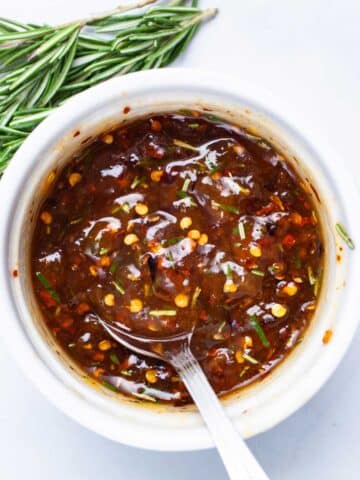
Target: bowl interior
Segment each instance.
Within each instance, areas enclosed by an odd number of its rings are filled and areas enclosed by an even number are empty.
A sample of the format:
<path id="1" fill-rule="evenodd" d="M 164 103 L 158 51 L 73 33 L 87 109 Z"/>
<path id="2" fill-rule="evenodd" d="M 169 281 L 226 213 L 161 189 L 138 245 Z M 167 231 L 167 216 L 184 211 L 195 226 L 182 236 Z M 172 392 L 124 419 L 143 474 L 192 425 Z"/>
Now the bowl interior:
<path id="1" fill-rule="evenodd" d="M 299 395 L 299 387 L 326 351 L 322 340 L 325 330 L 338 328 L 339 319 L 336 314 L 343 291 L 348 262 L 347 253 L 338 242 L 334 232 L 334 226 L 340 216 L 341 207 L 315 153 L 289 126 L 253 101 L 214 88 L 171 86 L 162 85 L 151 88 L 138 85 L 121 89 L 110 83 L 107 91 L 102 90 L 96 98 L 84 95 L 69 102 L 34 132 L 32 142 L 38 148 L 29 151 L 36 154 L 19 189 L 16 209 L 11 221 L 9 261 L 11 271 L 18 268 L 19 276 L 12 283 L 12 293 L 23 329 L 37 355 L 71 400 L 74 416 L 81 416 L 80 411 L 85 402 L 93 418 L 80 420 L 83 424 L 113 439 L 147 448 L 178 449 L 201 448 L 210 444 L 210 440 L 198 414 L 192 406 L 178 407 L 159 405 L 144 406 L 141 402 L 114 394 L 87 377 L 57 346 L 45 327 L 32 290 L 29 263 L 29 250 L 35 216 L 49 188 L 48 176 L 52 172 L 59 173 L 72 154 L 80 150 L 98 134 L 137 117 L 157 112 L 168 112 L 185 108 L 209 112 L 265 138 L 294 166 L 316 206 L 325 242 L 325 259 L 322 286 L 316 313 L 302 343 L 265 379 L 224 398 L 224 404 L 244 436 L 248 437 L 267 429 L 292 412 L 317 389 L 313 384 Z M 177 433 L 171 440 L 172 445 L 166 445 L 167 436 L 175 429 Z"/>

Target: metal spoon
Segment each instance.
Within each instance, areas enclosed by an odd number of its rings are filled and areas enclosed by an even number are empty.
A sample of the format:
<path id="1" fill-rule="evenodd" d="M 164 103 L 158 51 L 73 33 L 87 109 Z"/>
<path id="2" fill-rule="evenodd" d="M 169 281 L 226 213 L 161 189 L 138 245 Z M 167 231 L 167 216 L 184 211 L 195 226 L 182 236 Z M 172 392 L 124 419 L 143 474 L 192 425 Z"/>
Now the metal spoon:
<path id="1" fill-rule="evenodd" d="M 157 340 L 130 333 L 107 322 L 98 317 L 98 321 L 109 334 L 118 342 L 131 350 L 144 355 L 167 361 L 173 366 L 186 386 L 199 410 L 207 426 L 231 480 L 270 480 L 263 470 L 225 413 L 220 402 L 209 383 L 200 365 L 190 350 L 190 343 L 192 332 Z M 162 343 L 164 352 L 160 354 L 151 349 L 154 343 Z"/>

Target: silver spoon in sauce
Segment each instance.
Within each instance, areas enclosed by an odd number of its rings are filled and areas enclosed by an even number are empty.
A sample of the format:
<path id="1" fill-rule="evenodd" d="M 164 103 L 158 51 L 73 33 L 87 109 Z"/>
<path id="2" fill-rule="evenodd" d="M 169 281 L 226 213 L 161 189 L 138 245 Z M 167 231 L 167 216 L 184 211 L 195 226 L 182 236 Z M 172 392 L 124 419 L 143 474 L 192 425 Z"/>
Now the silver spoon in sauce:
<path id="1" fill-rule="evenodd" d="M 199 363 L 192 353 L 190 347 L 190 342 L 193 330 L 169 337 L 153 338 L 142 336 L 113 325 L 97 316 L 98 321 L 114 340 L 131 350 L 138 353 L 166 361 L 172 365 L 186 386 L 207 426 L 231 480 L 269 480 L 269 478 L 257 461 L 227 416 L 218 398 L 209 383 Z"/>

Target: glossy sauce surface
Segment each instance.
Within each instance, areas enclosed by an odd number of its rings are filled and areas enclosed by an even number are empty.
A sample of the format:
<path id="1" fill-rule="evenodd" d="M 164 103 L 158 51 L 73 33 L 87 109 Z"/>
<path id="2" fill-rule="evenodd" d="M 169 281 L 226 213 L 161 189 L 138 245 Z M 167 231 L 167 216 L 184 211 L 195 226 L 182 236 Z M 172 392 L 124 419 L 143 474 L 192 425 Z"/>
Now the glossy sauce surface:
<path id="1" fill-rule="evenodd" d="M 268 142 L 241 129 L 201 115 L 197 112 L 178 112 L 136 120 L 100 137 L 74 158 L 53 182 L 50 192 L 39 213 L 33 238 L 31 263 L 34 289 L 46 323 L 60 345 L 85 371 L 108 388 L 152 402 L 161 401 L 181 405 L 192 401 L 173 368 L 163 362 L 135 354 L 113 341 L 99 323 L 98 318 L 152 337 L 176 334 L 195 326 L 192 348 L 217 393 L 224 394 L 265 376 L 301 339 L 313 315 L 320 284 L 322 261 L 322 240 L 314 206 L 296 174 L 283 157 L 276 152 Z"/>

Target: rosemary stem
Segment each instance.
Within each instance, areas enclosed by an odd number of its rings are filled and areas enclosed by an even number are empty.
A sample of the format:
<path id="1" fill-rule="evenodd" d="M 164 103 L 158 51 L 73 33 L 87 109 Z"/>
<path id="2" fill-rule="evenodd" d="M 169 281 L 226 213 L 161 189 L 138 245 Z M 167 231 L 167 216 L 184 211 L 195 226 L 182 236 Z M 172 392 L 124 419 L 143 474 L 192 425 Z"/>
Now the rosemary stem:
<path id="1" fill-rule="evenodd" d="M 128 11 L 140 8 L 154 3 L 158 0 L 140 0 L 136 2 L 128 5 L 120 5 L 115 8 L 90 17 L 65 23 L 58 27 L 65 27 L 74 24 L 78 24 L 82 27 L 87 24 L 93 23 L 94 22 L 113 15 L 124 13 Z"/>

